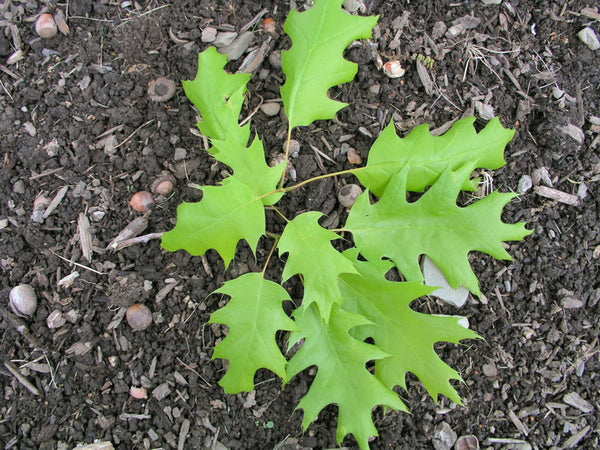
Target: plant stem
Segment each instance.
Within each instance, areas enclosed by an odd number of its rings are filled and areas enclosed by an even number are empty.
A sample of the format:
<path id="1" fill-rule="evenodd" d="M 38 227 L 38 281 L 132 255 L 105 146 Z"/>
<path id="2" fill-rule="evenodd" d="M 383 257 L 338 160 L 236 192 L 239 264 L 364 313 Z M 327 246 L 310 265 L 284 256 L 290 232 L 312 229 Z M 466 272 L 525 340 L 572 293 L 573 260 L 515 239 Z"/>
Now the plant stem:
<path id="1" fill-rule="evenodd" d="M 269 253 L 266 261 L 263 267 L 262 273 L 264 279 L 266 272 L 267 268 L 270 261 L 274 252 L 277 247 L 279 241 L 279 237 L 277 237 L 276 236 L 275 241 Z"/>
<path id="2" fill-rule="evenodd" d="M 287 170 L 287 166 L 289 159 L 289 153 L 291 142 L 291 137 L 292 129 L 290 124 L 288 121 L 288 127 L 285 148 L 285 155 L 283 165 L 284 163 L 285 167 L 279 184 L 278 189 L 282 189 L 284 184 Z"/>
<path id="3" fill-rule="evenodd" d="M 341 175 L 354 174 L 362 170 L 366 169 L 366 166 L 353 169 L 349 169 L 330 173 L 310 178 L 294 185 L 290 186 L 284 188 L 280 186 L 279 188 L 275 190 L 265 194 L 256 199 L 262 199 L 278 193 L 285 193 L 290 192 L 310 183 L 318 180 Z"/>

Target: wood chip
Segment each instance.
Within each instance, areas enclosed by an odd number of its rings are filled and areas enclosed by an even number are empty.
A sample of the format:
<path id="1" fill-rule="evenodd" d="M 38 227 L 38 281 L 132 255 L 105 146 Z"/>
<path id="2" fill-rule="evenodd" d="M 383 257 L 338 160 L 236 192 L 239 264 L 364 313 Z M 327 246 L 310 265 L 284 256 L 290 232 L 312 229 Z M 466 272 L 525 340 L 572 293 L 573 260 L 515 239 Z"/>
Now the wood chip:
<path id="1" fill-rule="evenodd" d="M 43 214 L 43 218 L 46 219 L 53 212 L 54 212 L 65 196 L 69 188 L 68 186 L 63 186 L 56 194 L 55 196 L 45 210 Z"/>
<path id="2" fill-rule="evenodd" d="M 587 426 L 574 435 L 567 439 L 561 448 L 565 449 L 572 448 L 576 447 L 581 440 L 582 439 L 588 434 L 591 429 L 591 426 Z"/>
<path id="3" fill-rule="evenodd" d="M 508 414 L 509 418 L 518 430 L 526 436 L 528 435 L 530 431 L 528 427 L 522 422 L 512 410 L 509 410 Z"/>
<path id="4" fill-rule="evenodd" d="M 594 411 L 594 407 L 589 402 L 582 398 L 577 392 L 572 392 L 567 394 L 563 397 L 563 401 L 567 404 L 578 409 L 584 413 L 589 413 Z"/>
<path id="5" fill-rule="evenodd" d="M 434 92 L 434 85 L 432 80 L 425 65 L 418 59 L 417 59 L 416 63 L 418 75 L 426 91 L 427 95 L 432 95 Z"/>
<path id="6" fill-rule="evenodd" d="M 146 229 L 148 225 L 148 221 L 145 215 L 140 217 L 138 217 L 128 224 L 111 242 L 107 247 L 107 250 L 116 250 L 120 242 L 137 236 Z"/>
<path id="7" fill-rule="evenodd" d="M 185 446 L 185 442 L 190 429 L 190 422 L 187 418 L 182 422 L 179 434 L 178 445 L 178 450 L 184 450 Z"/>
<path id="8" fill-rule="evenodd" d="M 155 299 L 156 303 L 160 303 L 163 299 L 167 297 L 167 295 L 180 283 L 176 282 L 174 283 L 169 283 L 164 286 L 156 295 Z"/>
<path id="9" fill-rule="evenodd" d="M 90 229 L 90 223 L 87 217 L 84 213 L 80 213 L 78 220 L 78 230 L 80 246 L 83 255 L 85 259 L 91 263 L 93 250 L 92 245 L 92 237 Z"/>
<path id="10" fill-rule="evenodd" d="M 16 366 L 9 361 L 5 361 L 4 364 L 5 366 L 18 381 L 34 395 L 38 396 L 41 394 L 38 390 L 27 378 L 22 375 Z"/>
<path id="11" fill-rule="evenodd" d="M 537 186 L 533 188 L 537 194 L 543 197 L 558 201 L 558 202 L 566 204 L 573 206 L 579 206 L 581 202 L 580 198 L 578 196 L 566 193 L 549 187 L 543 186 Z"/>

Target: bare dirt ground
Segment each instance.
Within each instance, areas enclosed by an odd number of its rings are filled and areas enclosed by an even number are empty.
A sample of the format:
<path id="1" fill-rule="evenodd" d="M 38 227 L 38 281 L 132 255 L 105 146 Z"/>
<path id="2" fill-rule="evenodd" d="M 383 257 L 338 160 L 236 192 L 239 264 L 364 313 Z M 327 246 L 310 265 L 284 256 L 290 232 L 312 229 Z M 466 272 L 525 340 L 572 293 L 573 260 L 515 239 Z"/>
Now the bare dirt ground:
<path id="1" fill-rule="evenodd" d="M 205 28 L 238 32 L 245 26 L 256 34 L 250 50 L 268 39 L 260 25 L 266 16 L 277 20 L 277 37 L 251 82 L 247 114 L 264 99 L 277 99 L 283 78 L 276 51 L 290 47 L 281 27 L 290 8 L 289 1 L 145 1 L 71 0 L 56 6 L 65 13 L 71 33 L 42 40 L 35 34 L 33 22 L 46 3 L 34 0 L 0 1 L 0 149 L 2 153 L 0 204 L 0 443 L 7 449 L 62 449 L 102 439 L 121 449 L 176 448 L 283 449 L 335 447 L 336 408 L 330 405 L 304 434 L 296 407 L 312 376 L 304 372 L 285 388 L 270 372 L 259 372 L 256 392 L 228 397 L 217 384 L 224 371 L 223 362 L 210 360 L 215 341 L 222 337 L 223 327 L 206 325 L 210 315 L 225 300 L 209 294 L 235 275 L 259 268 L 270 247 L 259 245 L 258 260 L 241 244 L 236 263 L 226 272 L 221 259 L 212 251 L 203 259 L 162 250 L 158 239 L 114 251 L 106 247 L 138 214 L 128 206 L 132 193 L 149 188 L 163 170 L 176 176 L 175 193 L 159 200 L 141 234 L 165 232 L 173 226 L 177 204 L 201 197 L 190 184 L 216 184 L 223 169 L 203 151 L 203 140 L 194 132 L 197 116 L 178 83 L 175 97 L 163 103 L 150 100 L 147 83 L 162 75 L 176 81 L 193 78 Z M 364 0 L 365 14 L 381 14 L 373 40 L 352 45 L 345 56 L 361 65 L 356 81 L 333 90 L 332 95 L 352 103 L 334 122 L 318 123 L 296 132 L 301 149 L 295 164 L 299 180 L 351 166 L 341 150 L 345 144 L 355 148 L 365 161 L 372 142 L 393 116 L 400 135 L 425 122 L 435 129 L 473 112 L 480 128 L 494 115 L 518 132 L 507 150 L 507 167 L 489 174 L 496 189 L 524 193 L 506 208 L 506 222 L 527 221 L 535 234 L 509 247 L 515 261 L 506 264 L 478 254 L 472 261 L 487 301 L 470 300 L 460 311 L 426 298 L 420 306 L 439 313 L 465 315 L 485 340 L 438 347 L 440 354 L 467 382 L 457 387 L 467 405 L 461 408 L 444 399 L 437 406 L 413 376 L 404 396 L 413 414 L 374 412 L 380 434 L 372 448 L 451 448 L 452 442 L 440 443 L 440 434 L 475 435 L 481 448 L 599 448 L 600 391 L 598 345 L 600 235 L 599 230 L 600 50 L 593 51 L 576 36 L 586 26 L 599 35 L 600 15 L 593 1 L 392 1 Z M 346 213 L 334 194 L 346 180 L 328 179 L 292 193 L 283 208 L 291 214 L 311 209 L 325 212 L 333 225 Z M 282 115 L 268 116 L 259 110 L 252 119 L 271 156 L 280 152 L 286 123 Z M 40 303 L 30 318 L 17 318 L 8 307 L 8 290 L 22 282 L 33 285 Z M 125 307 L 139 301 L 153 312 L 153 326 L 135 333 L 122 318 Z M 376 54 L 386 61 L 397 57 L 407 70 L 403 78 L 390 79 L 376 67 Z M 49 329 L 46 318 L 58 310 L 68 319 L 60 327 Z M 146 386 L 149 399 L 131 397 L 130 386 Z M 42 205 L 33 221 L 34 200 L 41 196 L 57 202 Z M 557 200 L 543 196 L 549 187 L 563 195 Z M 234 72 L 246 55 L 227 66 Z M 91 235 L 91 256 L 82 240 Z M 417 60 L 429 65 L 419 75 Z M 349 436 L 343 444 L 352 449 L 356 444 Z"/>

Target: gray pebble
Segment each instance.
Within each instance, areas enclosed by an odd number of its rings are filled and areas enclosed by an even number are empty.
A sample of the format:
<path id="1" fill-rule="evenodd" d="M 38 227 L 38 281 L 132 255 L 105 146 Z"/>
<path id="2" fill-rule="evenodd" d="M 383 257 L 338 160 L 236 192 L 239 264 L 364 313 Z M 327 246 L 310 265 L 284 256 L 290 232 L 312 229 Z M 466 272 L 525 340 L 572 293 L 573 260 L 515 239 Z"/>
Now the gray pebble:
<path id="1" fill-rule="evenodd" d="M 260 107 L 261 111 L 268 116 L 275 116 L 280 113 L 281 106 L 279 103 L 275 102 L 269 102 L 262 104 Z"/>
<path id="2" fill-rule="evenodd" d="M 212 44 L 218 48 L 225 47 L 231 44 L 236 39 L 237 35 L 237 33 L 233 32 L 219 32 L 216 37 Z"/>
<path id="3" fill-rule="evenodd" d="M 169 395 L 171 391 L 169 386 L 168 383 L 163 383 L 158 386 L 152 391 L 152 395 L 157 401 L 161 401 Z"/>
<path id="4" fill-rule="evenodd" d="M 600 49 L 600 42 L 593 29 L 588 26 L 580 31 L 577 35 L 582 42 L 586 45 L 593 51 Z"/>
<path id="5" fill-rule="evenodd" d="M 205 43 L 210 43 L 214 41 L 215 41 L 217 34 L 217 29 L 209 26 L 210 27 L 205 27 L 202 31 L 201 37 L 201 41 Z"/>
<path id="6" fill-rule="evenodd" d="M 457 435 L 452 429 L 449 424 L 445 422 L 442 422 L 436 426 L 434 430 L 434 435 L 432 439 L 432 443 L 435 450 L 450 450 L 456 441 L 457 439 Z"/>
<path id="7" fill-rule="evenodd" d="M 248 31 L 241 34 L 234 40 L 228 45 L 222 46 L 219 50 L 220 53 L 227 55 L 229 60 L 236 60 L 241 57 L 248 48 L 252 43 L 254 39 L 254 34 Z"/>
<path id="8" fill-rule="evenodd" d="M 519 180 L 517 190 L 519 194 L 524 194 L 531 189 L 533 185 L 533 181 L 531 177 L 528 175 L 523 175 Z"/>
<path id="9" fill-rule="evenodd" d="M 483 364 L 482 369 L 484 375 L 491 378 L 495 378 L 498 374 L 496 366 L 494 362 L 490 362 L 490 363 Z"/>

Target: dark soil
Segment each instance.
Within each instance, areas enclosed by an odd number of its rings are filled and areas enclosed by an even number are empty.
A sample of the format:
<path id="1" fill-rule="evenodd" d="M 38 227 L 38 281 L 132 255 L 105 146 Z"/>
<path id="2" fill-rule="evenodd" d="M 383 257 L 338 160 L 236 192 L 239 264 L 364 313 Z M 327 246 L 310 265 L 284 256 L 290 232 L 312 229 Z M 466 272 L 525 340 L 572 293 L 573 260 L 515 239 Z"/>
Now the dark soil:
<path id="1" fill-rule="evenodd" d="M 189 184 L 216 184 L 224 171 L 203 149 L 202 139 L 191 132 L 198 118 L 179 85 L 175 97 L 164 103 L 149 100 L 147 82 L 164 75 L 176 81 L 194 77 L 202 29 L 208 25 L 238 31 L 265 7 L 281 29 L 291 2 L 230 1 L 122 2 L 72 0 L 68 2 L 69 35 L 41 41 L 33 31 L 33 19 L 43 5 L 36 0 L 0 2 L 0 149 L 2 153 L 0 205 L 1 284 L 0 357 L 9 365 L 0 364 L 0 442 L 7 448 L 71 448 L 77 443 L 104 440 L 119 448 L 322 448 L 335 447 L 336 408 L 330 405 L 305 434 L 301 427 L 302 414 L 293 410 L 310 383 L 311 373 L 303 373 L 282 390 L 280 381 L 266 371 L 258 373 L 255 393 L 233 396 L 224 394 L 217 382 L 224 373 L 223 362 L 210 360 L 215 342 L 223 337 L 223 327 L 206 325 L 209 317 L 225 300 L 210 293 L 227 279 L 262 266 L 273 242 L 261 242 L 256 259 L 242 243 L 236 260 L 226 272 L 218 255 L 211 251 L 204 262 L 183 252 L 167 253 L 156 239 L 114 252 L 105 249 L 114 237 L 138 215 L 127 205 L 133 192 L 148 189 L 163 169 L 177 175 L 175 195 L 161 199 L 148 218 L 147 233 L 171 230 L 179 202 L 198 200 L 201 194 Z M 472 301 L 459 310 L 427 300 L 428 307 L 441 313 L 465 315 L 485 340 L 438 347 L 443 358 L 461 373 L 467 384 L 457 386 L 467 405 L 461 408 L 444 399 L 437 406 L 414 377 L 409 380 L 410 392 L 402 393 L 413 414 L 374 412 L 380 434 L 372 448 L 431 448 L 443 421 L 458 435 L 476 435 L 483 448 L 598 448 L 600 404 L 598 345 L 600 235 L 598 184 L 600 178 L 599 137 L 600 95 L 600 50 L 593 52 L 575 36 L 586 25 L 600 33 L 600 22 L 580 13 L 595 1 L 512 0 L 489 6 L 480 1 L 364 1 L 368 14 L 382 15 L 372 43 L 353 44 L 346 57 L 361 64 L 355 82 L 334 89 L 332 95 L 352 103 L 332 122 L 321 122 L 294 133 L 302 148 L 295 164 L 299 179 L 352 167 L 338 150 L 344 140 L 366 159 L 369 147 L 393 115 L 401 135 L 422 122 L 434 129 L 471 112 L 476 101 L 492 106 L 504 124 L 519 130 L 507 150 L 507 166 L 492 174 L 495 189 L 515 192 L 522 175 L 582 198 L 577 207 L 544 198 L 530 190 L 506 207 L 506 222 L 527 221 L 535 234 L 509 246 L 514 262 L 499 262 L 478 254 L 472 259 L 487 301 Z M 324 180 L 292 193 L 281 206 L 290 215 L 309 210 L 322 210 L 335 228 L 346 213 L 336 200 L 337 189 L 353 177 Z M 259 103 L 258 92 L 266 99 L 277 98 L 284 75 L 266 59 L 251 81 L 248 113 Z M 10 287 L 29 282 L 38 293 L 39 307 L 32 318 L 17 319 L 6 306 Z M 281 152 L 285 121 L 259 112 L 251 120 L 271 156 Z M 143 301 L 154 312 L 154 325 L 136 333 L 124 322 L 109 326 L 123 306 Z M 41 194 L 51 199 L 66 185 L 67 195 L 41 224 L 31 221 L 34 199 Z M 405 77 L 391 80 L 375 67 L 373 47 L 385 61 L 396 56 L 407 70 Z M 91 219 L 93 254 L 89 262 L 82 253 L 77 225 L 81 214 Z M 428 93 L 416 70 L 417 55 L 433 57 L 433 90 Z M 57 329 L 49 329 L 45 321 L 52 310 L 70 312 L 72 320 Z M 470 28 L 454 37 L 440 29 L 467 15 Z M 12 363 L 40 394 L 35 396 L 7 369 Z M 132 399 L 129 388 L 142 385 L 148 388 L 149 400 Z M 561 130 L 569 124 L 584 131 L 583 144 Z M 10 66 L 7 58 L 17 50 L 16 34 L 25 57 Z M 573 392 L 591 404 L 591 409 L 572 407 Z M 273 50 L 289 48 L 289 40 L 281 32 Z M 268 228 L 277 233 L 284 224 L 270 214 Z M 310 144 L 332 157 L 336 164 L 316 155 Z M 266 37 L 258 25 L 253 28 L 258 44 Z M 100 141 L 111 134 L 116 148 Z M 167 386 L 169 393 L 163 398 L 154 396 Z M 549 177 L 536 177 L 544 167 Z M 63 280 L 77 271 L 71 284 Z M 354 449 L 352 437 L 343 443 Z M 273 265 L 273 279 L 281 268 Z"/>

